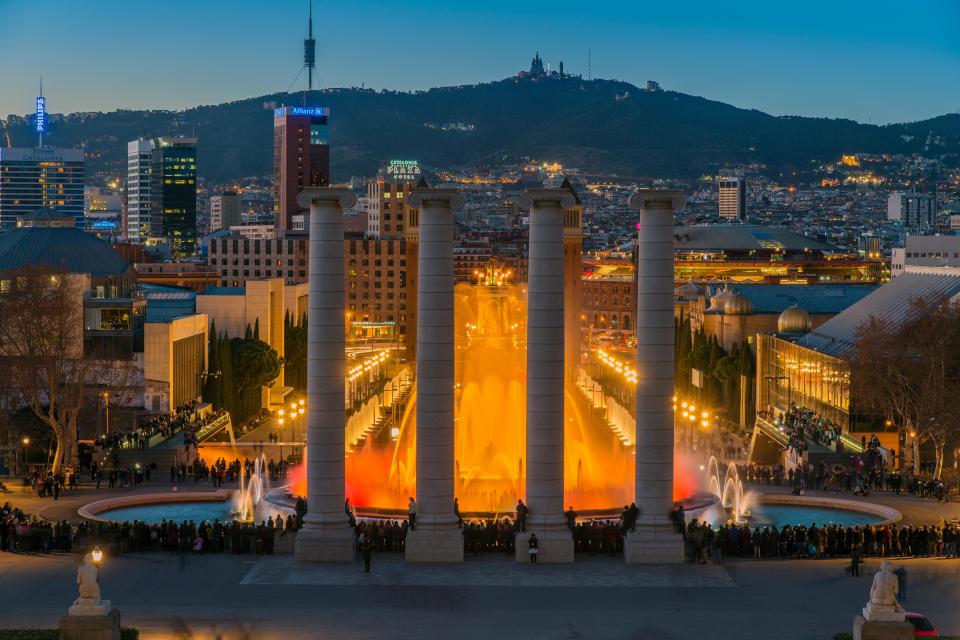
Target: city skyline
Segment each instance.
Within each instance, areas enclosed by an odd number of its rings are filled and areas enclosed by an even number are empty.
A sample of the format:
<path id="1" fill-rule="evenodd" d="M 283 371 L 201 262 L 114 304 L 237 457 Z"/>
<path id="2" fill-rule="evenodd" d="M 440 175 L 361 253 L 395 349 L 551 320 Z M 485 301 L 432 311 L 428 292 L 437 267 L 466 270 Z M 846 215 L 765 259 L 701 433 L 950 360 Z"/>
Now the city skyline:
<path id="1" fill-rule="evenodd" d="M 699 2 L 683 7 L 636 7 L 614 2 L 603 12 L 566 2 L 550 4 L 529 3 L 518 9 L 499 3 L 481 9 L 425 3 L 399 10 L 382 2 L 367 2 L 349 7 L 316 5 L 314 9 L 317 64 L 316 86 L 321 88 L 359 86 L 404 90 L 486 82 L 516 74 L 536 51 L 555 69 L 562 59 L 568 72 L 641 84 L 651 78 L 667 88 L 777 115 L 843 117 L 876 124 L 919 120 L 959 110 L 960 86 L 956 82 L 960 45 L 949 28 L 960 20 L 960 4 L 932 0 L 916 4 L 906 15 L 893 3 L 848 3 L 838 7 L 821 3 L 793 13 L 751 2 L 730 11 Z M 256 2 L 208 2 L 197 6 L 176 0 L 159 16 L 144 7 L 109 1 L 82 7 L 59 1 L 50 2 L 41 28 L 32 28 L 36 16 L 26 5 L 1 7 L 0 52 L 21 62 L 5 75 L 5 90 L 0 97 L 0 115 L 30 113 L 43 75 L 50 112 L 109 111 L 119 108 L 181 109 L 202 104 L 213 104 L 306 87 L 305 75 L 297 76 L 306 29 L 307 2 L 292 2 L 279 7 Z M 141 47 L 146 24 L 156 33 L 175 30 L 177 46 L 163 48 L 163 56 L 123 55 Z M 109 46 L 89 47 L 85 39 L 106 25 Z M 421 35 L 416 25 L 430 23 L 433 28 Z M 45 45 L 35 46 L 39 29 Z M 247 32 L 255 24 L 263 33 Z"/>

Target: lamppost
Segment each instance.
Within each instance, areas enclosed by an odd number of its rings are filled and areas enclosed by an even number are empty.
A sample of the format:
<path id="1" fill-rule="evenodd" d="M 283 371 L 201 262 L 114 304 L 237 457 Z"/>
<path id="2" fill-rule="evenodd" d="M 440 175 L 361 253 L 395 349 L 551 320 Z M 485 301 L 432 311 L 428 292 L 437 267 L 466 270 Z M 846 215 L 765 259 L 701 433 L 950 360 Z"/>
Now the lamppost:
<path id="1" fill-rule="evenodd" d="M 22 443 L 24 446 L 23 458 L 23 462 L 24 472 L 26 473 L 28 466 L 28 456 L 30 439 L 27 435 L 22 438 Z"/>
<path id="2" fill-rule="evenodd" d="M 278 422 L 278 426 L 280 433 L 279 439 L 280 455 L 280 459 L 283 460 L 283 456 L 282 439 L 283 435 L 284 418 L 280 417 L 277 421 Z M 278 411 L 282 416 L 283 410 Z"/>
<path id="3" fill-rule="evenodd" d="M 109 391 L 104 391 L 102 394 L 105 404 L 105 434 L 109 436 L 109 398 L 110 394 Z"/>

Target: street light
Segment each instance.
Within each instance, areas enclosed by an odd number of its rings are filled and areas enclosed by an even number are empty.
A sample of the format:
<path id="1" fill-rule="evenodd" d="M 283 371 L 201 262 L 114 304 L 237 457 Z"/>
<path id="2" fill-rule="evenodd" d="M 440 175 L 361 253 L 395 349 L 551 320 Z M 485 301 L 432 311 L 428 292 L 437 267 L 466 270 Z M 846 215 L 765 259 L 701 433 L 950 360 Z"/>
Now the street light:
<path id="1" fill-rule="evenodd" d="M 91 552 L 91 559 L 95 565 L 99 566 L 103 559 L 104 554 L 98 544 Z"/>

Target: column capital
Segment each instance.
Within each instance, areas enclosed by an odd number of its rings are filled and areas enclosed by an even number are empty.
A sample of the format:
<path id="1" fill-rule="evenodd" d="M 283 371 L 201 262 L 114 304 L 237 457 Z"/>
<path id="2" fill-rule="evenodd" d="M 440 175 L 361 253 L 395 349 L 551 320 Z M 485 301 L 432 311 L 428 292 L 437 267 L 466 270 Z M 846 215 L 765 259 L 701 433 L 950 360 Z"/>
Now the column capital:
<path id="1" fill-rule="evenodd" d="M 418 209 L 431 206 L 440 207 L 447 207 L 454 211 L 460 208 L 464 203 L 464 198 L 458 190 L 452 189 L 444 189 L 425 187 L 421 187 L 413 190 L 406 199 L 406 204 L 411 207 Z"/>
<path id="2" fill-rule="evenodd" d="M 634 209 L 663 209 L 668 208 L 674 210 L 681 208 L 685 202 L 685 195 L 683 191 L 678 189 L 639 189 L 629 197 L 629 206 Z"/>
<path id="3" fill-rule="evenodd" d="M 538 189 L 527 189 L 518 201 L 521 208 L 531 208 L 535 205 L 547 205 L 554 204 L 562 209 L 567 209 L 571 208 L 577 203 L 574 194 L 569 190 L 561 188 L 542 188 Z"/>
<path id="4" fill-rule="evenodd" d="M 299 192 L 297 199 L 298 205 L 305 208 L 314 205 L 326 204 L 329 206 L 337 206 L 344 210 L 353 207 L 357 201 L 356 195 L 352 190 L 344 188 L 318 187 L 311 187 Z"/>

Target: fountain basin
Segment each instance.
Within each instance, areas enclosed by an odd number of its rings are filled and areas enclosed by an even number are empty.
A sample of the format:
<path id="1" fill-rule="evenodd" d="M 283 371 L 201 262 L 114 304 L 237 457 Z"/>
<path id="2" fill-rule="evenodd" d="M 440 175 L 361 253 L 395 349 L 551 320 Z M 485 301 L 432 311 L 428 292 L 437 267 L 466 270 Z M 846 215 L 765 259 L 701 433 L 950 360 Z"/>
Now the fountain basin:
<path id="1" fill-rule="evenodd" d="M 749 522 L 750 526 L 774 526 L 781 527 L 786 524 L 795 525 L 801 524 L 808 527 L 814 522 L 818 525 L 833 524 L 844 526 L 884 525 L 899 522 L 903 515 L 895 509 L 874 503 L 827 497 L 778 494 L 759 494 L 754 501 Z"/>
<path id="2" fill-rule="evenodd" d="M 108 498 L 89 503 L 77 510 L 80 516 L 87 519 L 104 522 L 118 522 L 139 520 L 151 524 L 158 523 L 164 520 L 172 520 L 178 522 L 189 520 L 196 522 L 218 519 L 222 521 L 232 521 L 231 511 L 233 507 L 233 490 L 221 490 L 212 491 L 172 493 L 159 493 L 139 494 Z"/>

